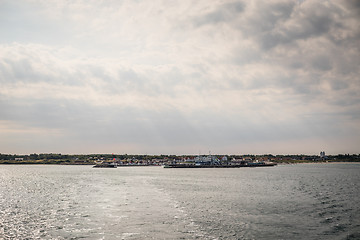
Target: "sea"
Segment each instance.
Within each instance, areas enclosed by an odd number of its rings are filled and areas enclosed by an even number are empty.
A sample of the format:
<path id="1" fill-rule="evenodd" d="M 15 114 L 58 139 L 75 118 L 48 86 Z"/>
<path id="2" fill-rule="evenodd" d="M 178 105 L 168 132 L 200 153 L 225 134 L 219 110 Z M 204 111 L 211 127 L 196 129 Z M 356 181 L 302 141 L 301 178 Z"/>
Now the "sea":
<path id="1" fill-rule="evenodd" d="M 94 168 L 88 165 L 76 166 L 54 165 L 0 165 L 0 239 L 267 239 L 360 239 L 360 163 L 329 163 L 327 164 L 308 164 L 280 165 L 273 167 L 242 168 L 186 169 L 168 169 L 157 166 L 140 167 Z"/>

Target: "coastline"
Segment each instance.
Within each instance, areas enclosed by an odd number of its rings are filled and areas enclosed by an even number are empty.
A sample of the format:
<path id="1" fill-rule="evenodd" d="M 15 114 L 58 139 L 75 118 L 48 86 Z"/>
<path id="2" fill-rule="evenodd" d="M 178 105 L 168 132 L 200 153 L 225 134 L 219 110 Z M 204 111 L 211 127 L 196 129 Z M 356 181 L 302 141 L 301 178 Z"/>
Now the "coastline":
<path id="1" fill-rule="evenodd" d="M 52 165 L 73 166 L 87 166 L 85 165 L 92 166 L 96 164 L 92 163 L 53 163 L 33 162 L 0 162 L 0 165 Z M 281 166 L 281 165 L 285 165 L 306 164 L 360 164 L 360 162 L 354 161 L 332 161 L 330 162 L 276 162 L 275 166 L 276 165 Z M 136 164 L 130 165 L 131 164 L 127 165 L 117 165 L 117 167 L 161 167 L 161 165 L 156 165 L 152 164 L 146 165 L 134 165 Z M 240 166 L 233 166 L 229 165 L 227 166 L 200 166 L 197 168 L 204 168 L 208 167 L 215 168 L 237 168 Z M 196 168 L 195 166 L 191 167 L 185 167 L 187 166 L 181 168 Z M 247 166 L 248 167 L 255 167 L 253 166 Z M 245 167 L 245 166 L 241 166 L 241 167 Z"/>
<path id="2" fill-rule="evenodd" d="M 296 162 L 292 163 L 282 162 L 278 163 L 278 165 L 289 165 L 306 164 L 360 164 L 360 162 L 356 161 L 333 161 L 331 162 Z"/>

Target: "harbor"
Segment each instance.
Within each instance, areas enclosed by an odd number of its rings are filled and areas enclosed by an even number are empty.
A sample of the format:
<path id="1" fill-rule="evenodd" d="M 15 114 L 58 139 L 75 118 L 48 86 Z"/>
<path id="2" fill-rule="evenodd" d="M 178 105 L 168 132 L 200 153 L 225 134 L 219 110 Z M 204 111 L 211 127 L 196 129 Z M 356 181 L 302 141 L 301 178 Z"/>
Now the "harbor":
<path id="1" fill-rule="evenodd" d="M 173 164 L 163 165 L 164 168 L 234 168 L 253 167 L 272 167 L 278 165 L 275 163 L 267 163 L 262 162 L 258 163 L 242 164 L 224 165 L 215 165 L 211 164 L 207 165 L 185 164 Z"/>
<path id="2" fill-rule="evenodd" d="M 171 163 L 165 164 L 162 166 L 165 168 L 231 168 L 254 167 L 272 167 L 278 164 L 268 161 L 264 161 L 254 160 L 250 158 L 246 158 L 236 159 L 234 158 L 230 159 L 226 156 L 218 157 L 210 154 L 210 151 L 208 156 L 202 156 L 190 157 L 182 159 L 182 161 L 175 161 Z"/>
<path id="3" fill-rule="evenodd" d="M 229 160 L 227 156 L 217 157 L 210 154 L 207 156 L 201 156 L 182 158 L 179 160 L 168 161 L 162 164 L 163 168 L 232 168 L 255 167 L 272 167 L 278 165 L 272 162 L 266 161 L 253 160 L 250 158 L 245 158 L 237 161 L 236 159 Z M 122 167 L 139 166 L 149 166 L 151 165 L 138 162 L 134 165 L 135 161 L 126 162 L 126 163 L 119 161 L 115 158 L 111 160 L 98 160 L 94 161 L 95 165 L 92 167 L 97 168 L 116 168 L 122 166 Z"/>

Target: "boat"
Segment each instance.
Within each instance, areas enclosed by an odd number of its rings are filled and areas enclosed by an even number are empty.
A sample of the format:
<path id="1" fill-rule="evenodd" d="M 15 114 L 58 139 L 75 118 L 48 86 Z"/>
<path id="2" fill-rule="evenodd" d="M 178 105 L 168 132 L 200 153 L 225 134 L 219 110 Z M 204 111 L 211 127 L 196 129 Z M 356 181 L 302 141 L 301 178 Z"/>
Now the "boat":
<path id="1" fill-rule="evenodd" d="M 252 167 L 270 167 L 278 165 L 275 163 L 255 162 L 257 163 L 236 164 L 223 165 L 221 164 L 166 164 L 162 166 L 165 168 L 233 168 Z"/>
<path id="2" fill-rule="evenodd" d="M 113 162 L 100 162 L 102 163 L 97 163 L 92 167 L 95 168 L 117 168 L 117 163 Z"/>

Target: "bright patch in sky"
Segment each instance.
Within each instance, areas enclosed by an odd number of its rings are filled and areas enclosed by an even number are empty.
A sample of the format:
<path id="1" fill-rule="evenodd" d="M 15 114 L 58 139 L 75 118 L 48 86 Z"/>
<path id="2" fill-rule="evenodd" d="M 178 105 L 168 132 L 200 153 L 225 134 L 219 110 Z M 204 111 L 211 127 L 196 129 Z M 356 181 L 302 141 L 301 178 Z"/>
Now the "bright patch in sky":
<path id="1" fill-rule="evenodd" d="M 188 154 L 208 153 L 239 154 L 253 153 L 314 154 L 324 151 L 329 154 L 346 153 L 359 153 L 360 138 L 360 4 L 355 0 L 338 1 L 292 0 L 251 1 L 143 1 L 85 1 L 5 0 L 0 2 L 0 146 L 1 153 L 26 153 L 39 152 L 83 153 Z"/>

